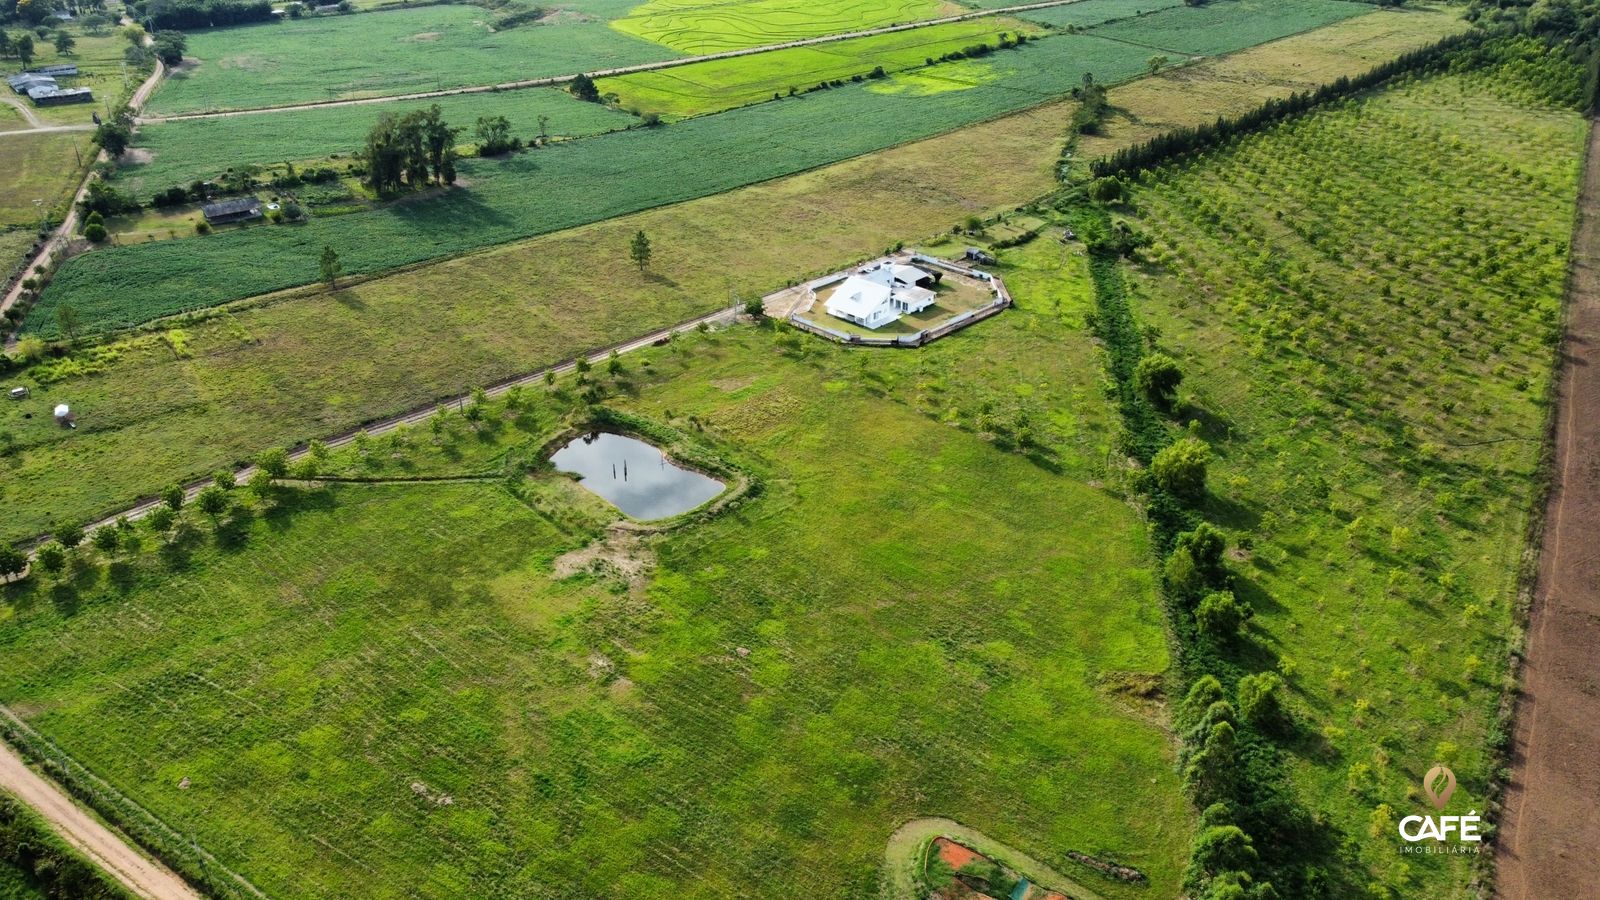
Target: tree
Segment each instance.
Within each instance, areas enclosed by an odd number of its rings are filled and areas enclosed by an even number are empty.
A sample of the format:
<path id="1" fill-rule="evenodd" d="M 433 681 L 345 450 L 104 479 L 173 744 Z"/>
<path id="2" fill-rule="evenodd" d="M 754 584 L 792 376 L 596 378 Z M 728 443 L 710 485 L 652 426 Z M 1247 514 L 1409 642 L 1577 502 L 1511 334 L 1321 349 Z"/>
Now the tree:
<path id="1" fill-rule="evenodd" d="M 74 548 L 83 542 L 85 536 L 85 531 L 82 525 L 75 523 L 71 523 L 54 529 L 53 537 L 68 549 Z"/>
<path id="2" fill-rule="evenodd" d="M 1147 61 L 1147 70 L 1150 75 L 1157 75 L 1170 61 L 1166 55 L 1153 55 Z"/>
<path id="3" fill-rule="evenodd" d="M 1279 676 L 1270 671 L 1242 677 L 1238 685 L 1240 712 L 1245 720 L 1259 727 L 1270 727 L 1282 722 L 1283 712 L 1279 697 L 1279 691 L 1283 683 Z"/>
<path id="4" fill-rule="evenodd" d="M 102 123 L 94 132 L 93 140 L 114 159 L 124 152 L 132 139 L 132 124 L 124 117 L 119 115 Z"/>
<path id="5" fill-rule="evenodd" d="M 1209 708 L 1214 704 L 1224 699 L 1221 683 L 1214 675 L 1207 674 L 1197 679 L 1191 687 L 1180 707 L 1176 719 L 1177 723 L 1185 729 L 1194 727 Z"/>
<path id="6" fill-rule="evenodd" d="M 1151 473 L 1157 485 L 1164 490 L 1180 498 L 1193 501 L 1204 496 L 1206 489 L 1206 475 L 1211 456 L 1210 447 L 1204 442 L 1194 437 L 1185 437 L 1167 446 L 1157 453 L 1151 462 Z"/>
<path id="7" fill-rule="evenodd" d="M 1221 720 L 1211 727 L 1200 750 L 1192 755 L 1183 773 L 1184 786 L 1191 794 L 1197 806 L 1206 806 L 1232 796 L 1237 774 L 1236 732 L 1232 724 Z"/>
<path id="8" fill-rule="evenodd" d="M 46 542 L 38 547 L 35 552 L 35 561 L 41 569 L 48 573 L 53 574 L 59 573 L 65 567 L 67 556 L 67 549 L 58 541 L 52 540 Z"/>
<path id="9" fill-rule="evenodd" d="M 1206 595 L 1195 609 L 1196 621 L 1202 632 L 1218 640 L 1227 641 L 1236 638 L 1245 623 L 1253 614 L 1253 610 L 1239 601 L 1231 591 L 1216 591 Z"/>
<path id="10" fill-rule="evenodd" d="M 1191 600 L 1210 590 L 1227 590 L 1231 585 L 1231 577 L 1223 560 L 1226 544 L 1225 535 L 1208 523 L 1201 523 L 1196 529 L 1179 535 L 1164 567 L 1165 578 L 1169 588 L 1178 597 Z"/>
<path id="11" fill-rule="evenodd" d="M 174 512 L 181 510 L 185 501 L 186 493 L 183 487 L 177 484 L 172 484 L 163 491 L 161 499 L 165 506 Z"/>
<path id="12" fill-rule="evenodd" d="M 613 349 L 608 355 L 607 368 L 608 373 L 614 377 L 620 375 L 624 369 L 617 350 Z"/>
<path id="13" fill-rule="evenodd" d="M 1174 405 L 1178 388 L 1184 376 L 1176 361 L 1166 354 L 1154 353 L 1141 358 L 1135 369 L 1135 384 L 1154 406 L 1161 410 L 1170 412 Z"/>
<path id="14" fill-rule="evenodd" d="M 479 117 L 476 121 L 474 132 L 478 145 L 479 156 L 494 156 L 507 152 L 511 147 L 511 124 L 508 118 L 502 115 Z"/>
<path id="15" fill-rule="evenodd" d="M 70 304 L 62 303 L 57 309 L 56 318 L 58 327 L 62 334 L 70 341 L 76 342 L 81 329 L 81 317 L 75 308 Z M 103 226 L 95 226 L 104 232 Z"/>
<path id="16" fill-rule="evenodd" d="M 0 56 L 4 56 L 11 55 L 13 48 L 12 37 L 5 31 L 0 28 Z"/>
<path id="17" fill-rule="evenodd" d="M 330 289 L 337 289 L 337 280 L 342 271 L 342 267 L 337 252 L 330 246 L 325 246 L 319 260 L 319 268 L 321 280 L 327 284 Z"/>
<path id="18" fill-rule="evenodd" d="M 177 66 L 182 64 L 186 47 L 186 37 L 178 31 L 164 30 L 155 33 L 151 48 L 156 57 L 167 66 Z"/>
<path id="19" fill-rule="evenodd" d="M 152 531 L 160 534 L 169 531 L 176 520 L 177 514 L 173 509 L 167 506 L 156 506 L 145 517 Z"/>
<path id="20" fill-rule="evenodd" d="M 652 258 L 652 248 L 651 243 L 645 232 L 641 229 L 631 240 L 629 250 L 630 259 L 637 265 L 642 274 L 647 268 Z"/>
<path id="21" fill-rule="evenodd" d="M 230 491 L 237 486 L 235 473 L 231 470 L 224 468 L 215 471 L 212 478 L 212 485 L 223 491 Z"/>
<path id="22" fill-rule="evenodd" d="M 264 499 L 270 494 L 273 484 L 273 476 L 264 469 L 258 468 L 247 481 L 246 488 L 256 499 Z"/>
<path id="23" fill-rule="evenodd" d="M 196 506 L 215 523 L 228 508 L 230 503 L 228 493 L 213 483 L 201 490 L 196 499 Z"/>
<path id="24" fill-rule="evenodd" d="M 8 581 L 14 577 L 22 574 L 27 570 L 28 558 L 26 554 L 12 546 L 0 546 L 0 583 Z"/>
<path id="25" fill-rule="evenodd" d="M 108 239 L 108 232 L 104 225 L 99 223 L 91 223 L 85 226 L 83 233 L 85 238 L 94 243 L 101 243 Z"/>
<path id="26" fill-rule="evenodd" d="M 1199 884 L 1204 884 L 1225 872 L 1243 871 L 1257 863 L 1258 855 L 1249 836 L 1236 825 L 1229 824 L 1206 828 L 1197 835 L 1191 850 L 1189 877 Z"/>
<path id="27" fill-rule="evenodd" d="M 68 33 L 64 30 L 59 30 L 54 34 L 53 44 L 58 54 L 67 55 L 71 53 L 76 44 L 75 39 Z"/>
<path id="28" fill-rule="evenodd" d="M 744 310 L 745 314 L 753 318 L 760 318 L 764 316 L 765 310 L 763 299 L 758 296 L 754 296 L 744 302 Z"/>
<path id="29" fill-rule="evenodd" d="M 94 531 L 92 538 L 92 542 L 96 549 L 109 556 L 114 556 L 120 548 L 121 542 L 121 534 L 119 530 L 113 527 L 101 527 Z"/>
<path id="30" fill-rule="evenodd" d="M 18 36 L 13 42 L 12 48 L 13 54 L 19 58 L 22 68 L 26 69 L 30 66 L 34 58 L 35 48 L 33 36 L 25 33 Z"/>
<path id="31" fill-rule="evenodd" d="M 1089 184 L 1088 193 L 1090 199 L 1097 203 L 1112 204 L 1121 202 L 1126 197 L 1126 186 L 1122 180 L 1114 175 L 1097 179 Z"/>
<path id="32" fill-rule="evenodd" d="M 586 74 L 580 74 L 573 79 L 569 89 L 573 96 L 582 101 L 598 103 L 601 99 L 598 89 L 592 79 Z"/>
<path id="33" fill-rule="evenodd" d="M 92 36 L 100 36 L 104 35 L 112 22 L 111 17 L 101 12 L 93 12 L 80 17 L 79 22 L 85 32 Z"/>
<path id="34" fill-rule="evenodd" d="M 256 460 L 256 467 L 272 478 L 283 478 L 288 472 L 288 452 L 281 448 L 271 448 L 259 454 Z"/>

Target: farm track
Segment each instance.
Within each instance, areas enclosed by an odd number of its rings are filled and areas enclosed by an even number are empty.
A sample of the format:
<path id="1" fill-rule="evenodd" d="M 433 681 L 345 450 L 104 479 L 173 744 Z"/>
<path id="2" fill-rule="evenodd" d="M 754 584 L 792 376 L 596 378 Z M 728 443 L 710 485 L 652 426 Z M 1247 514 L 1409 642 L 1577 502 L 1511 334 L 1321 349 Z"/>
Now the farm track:
<path id="1" fill-rule="evenodd" d="M 69 844 L 90 859 L 135 896 L 152 900 L 199 900 L 200 895 L 179 877 L 164 866 L 151 860 L 76 804 L 60 787 L 32 770 L 10 746 L 0 742 L 0 787 L 32 808 Z"/>
<path id="2" fill-rule="evenodd" d="M 596 79 L 675 68 L 704 62 L 728 59 L 913 30 L 929 27 L 1069 5 L 1084 0 L 1047 0 L 995 9 L 982 9 L 941 18 L 797 40 L 782 43 L 601 70 L 492 84 L 376 97 L 312 102 L 286 105 L 137 118 L 139 125 L 250 115 L 319 108 L 343 107 L 552 86 L 568 83 L 582 73 Z"/>
<path id="3" fill-rule="evenodd" d="M 1600 126 L 1591 122 L 1568 287 L 1567 331 L 1562 348 L 1554 436 L 1554 475 L 1546 509 L 1513 742 L 1512 774 L 1505 801 L 1503 822 L 1496 844 L 1497 896 L 1514 900 L 1600 896 L 1600 869 L 1595 866 L 1594 848 L 1600 844 L 1600 818 L 1594 815 L 1595 798 L 1600 796 L 1600 683 L 1593 655 L 1600 646 L 1600 504 Z"/>

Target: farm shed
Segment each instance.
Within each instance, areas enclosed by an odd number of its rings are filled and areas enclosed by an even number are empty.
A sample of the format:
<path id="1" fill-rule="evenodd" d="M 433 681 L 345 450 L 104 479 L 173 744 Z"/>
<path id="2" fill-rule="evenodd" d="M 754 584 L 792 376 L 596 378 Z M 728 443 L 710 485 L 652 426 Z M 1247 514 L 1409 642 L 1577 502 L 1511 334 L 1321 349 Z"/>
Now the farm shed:
<path id="1" fill-rule="evenodd" d="M 207 204 L 201 210 L 207 222 L 211 224 L 223 224 L 259 218 L 262 216 L 260 200 L 254 197 L 244 197 L 225 200 Z"/>
<path id="2" fill-rule="evenodd" d="M 28 96 L 38 106 L 49 106 L 76 103 L 87 103 L 93 101 L 92 91 L 88 88 L 36 88 L 28 91 Z"/>
<path id="3" fill-rule="evenodd" d="M 77 64 L 53 64 L 28 70 L 29 74 L 40 75 L 55 79 L 78 76 L 79 70 Z"/>

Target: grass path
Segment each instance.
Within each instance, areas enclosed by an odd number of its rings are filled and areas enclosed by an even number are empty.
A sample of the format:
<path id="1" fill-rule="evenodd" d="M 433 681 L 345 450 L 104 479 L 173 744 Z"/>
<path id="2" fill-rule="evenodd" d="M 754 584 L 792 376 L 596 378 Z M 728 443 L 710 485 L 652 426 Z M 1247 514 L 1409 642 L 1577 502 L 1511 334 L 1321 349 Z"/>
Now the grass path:
<path id="1" fill-rule="evenodd" d="M 911 820 L 895 831 L 888 841 L 885 853 L 880 900 L 916 900 L 916 869 L 922 858 L 922 848 L 930 841 L 938 837 L 952 838 L 1008 866 L 1042 887 L 1055 889 L 1067 893 L 1076 900 L 1099 900 L 1099 895 L 1030 856 L 989 838 L 982 833 L 948 818 L 926 817 Z"/>

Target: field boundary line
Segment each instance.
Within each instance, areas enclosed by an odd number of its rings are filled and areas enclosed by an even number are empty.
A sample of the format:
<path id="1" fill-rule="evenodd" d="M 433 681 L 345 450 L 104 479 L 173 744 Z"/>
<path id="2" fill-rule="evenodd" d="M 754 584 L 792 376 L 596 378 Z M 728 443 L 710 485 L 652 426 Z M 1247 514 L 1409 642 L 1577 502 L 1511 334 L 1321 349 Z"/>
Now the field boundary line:
<path id="1" fill-rule="evenodd" d="M 306 109 L 339 107 L 416 100 L 481 93 L 490 93 L 560 85 L 570 82 L 582 74 L 596 79 L 663 70 L 706 62 L 750 56 L 789 49 L 800 48 L 937 26 L 1076 4 L 1086 0 L 1044 0 L 1036 2 L 993 9 L 982 9 L 940 18 L 809 38 L 780 43 L 613 68 L 489 84 L 366 98 L 357 98 L 185 113 L 136 119 L 139 125 L 272 113 Z"/>

